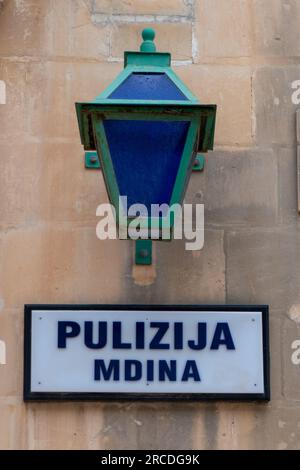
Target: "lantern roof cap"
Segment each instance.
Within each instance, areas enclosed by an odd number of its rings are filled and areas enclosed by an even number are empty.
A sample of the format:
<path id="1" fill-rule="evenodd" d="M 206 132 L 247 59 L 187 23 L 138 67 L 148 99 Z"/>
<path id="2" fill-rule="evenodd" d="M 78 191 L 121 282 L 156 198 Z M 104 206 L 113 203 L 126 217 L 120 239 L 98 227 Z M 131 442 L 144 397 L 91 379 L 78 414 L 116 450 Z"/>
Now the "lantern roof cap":
<path id="1" fill-rule="evenodd" d="M 155 35 L 156 35 L 154 30 L 151 28 L 147 28 L 142 31 L 142 33 L 143 43 L 141 44 L 140 51 L 143 52 L 156 52 L 156 47 L 153 41 L 154 41 Z"/>
<path id="2" fill-rule="evenodd" d="M 154 41 L 156 34 L 154 29 L 150 28 L 145 28 L 141 34 L 143 40 L 140 47 L 140 51 L 124 51 L 124 67 L 130 66 L 163 67 L 171 67 L 171 54 L 167 52 L 157 52 L 156 47 Z"/>
<path id="3" fill-rule="evenodd" d="M 140 47 L 140 51 L 124 51 L 124 69 L 103 92 L 96 97 L 94 101 L 98 103 L 104 102 L 108 103 L 112 101 L 119 104 L 125 104 L 137 102 L 141 102 L 148 103 L 152 102 L 156 104 L 163 103 L 167 105 L 176 102 L 176 104 L 188 105 L 192 103 L 199 104 L 199 100 L 186 86 L 171 68 L 171 54 L 167 52 L 157 52 L 154 42 L 155 32 L 152 28 L 146 28 L 141 33 L 143 40 Z"/>
<path id="4" fill-rule="evenodd" d="M 76 105 L 81 136 L 86 150 L 93 149 L 95 144 L 91 127 L 92 116 L 97 110 L 109 115 L 117 113 L 124 119 L 128 118 L 135 110 L 144 113 L 148 120 L 153 117 L 153 112 L 156 108 L 160 118 L 174 115 L 184 116 L 186 112 L 191 119 L 193 115 L 196 120 L 211 117 L 210 128 L 210 137 L 203 147 L 203 152 L 211 148 L 212 144 L 216 110 L 214 105 L 201 106 L 198 99 L 171 68 L 171 54 L 156 52 L 156 48 L 154 43 L 155 31 L 150 28 L 146 28 L 142 32 L 143 41 L 140 47 L 140 51 L 133 52 L 129 51 L 125 52 L 124 68 L 114 80 L 92 101 L 88 103 L 77 103 Z M 82 135 L 85 128 L 86 134 Z"/>

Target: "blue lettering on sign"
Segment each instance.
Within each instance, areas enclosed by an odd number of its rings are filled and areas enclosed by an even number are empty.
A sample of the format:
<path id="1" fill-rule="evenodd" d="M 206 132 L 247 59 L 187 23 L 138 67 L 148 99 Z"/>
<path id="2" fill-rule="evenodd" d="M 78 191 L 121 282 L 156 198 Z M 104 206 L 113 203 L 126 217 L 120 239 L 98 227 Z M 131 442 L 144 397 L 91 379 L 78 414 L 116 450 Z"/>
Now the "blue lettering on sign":
<path id="1" fill-rule="evenodd" d="M 182 381 L 187 381 L 190 379 L 192 379 L 197 382 L 200 382 L 200 377 L 197 366 L 196 362 L 193 360 L 188 360 L 186 363 L 186 364 L 182 378 Z"/>
<path id="2" fill-rule="evenodd" d="M 93 322 L 88 321 L 90 322 L 85 322 L 85 327 L 84 331 L 85 339 L 85 346 L 90 349 L 101 349 L 105 347 L 107 343 L 107 322 L 99 322 L 98 325 L 98 334 L 97 339 L 94 343 L 93 332 Z"/>
<path id="3" fill-rule="evenodd" d="M 165 322 L 151 322 L 150 325 L 151 328 L 157 328 L 157 331 L 152 340 L 150 343 L 149 348 L 152 349 L 162 349 L 160 350 L 166 349 L 170 349 L 170 345 L 165 343 L 161 343 L 162 340 L 169 328 L 169 323 Z"/>
<path id="4" fill-rule="evenodd" d="M 147 360 L 147 381 L 149 382 L 154 381 L 154 361 L 152 360 Z"/>
<path id="5" fill-rule="evenodd" d="M 113 322 L 113 349 L 131 349 L 131 347 L 132 347 L 130 343 L 126 343 L 122 342 L 122 323 L 120 322 Z"/>
<path id="6" fill-rule="evenodd" d="M 94 361 L 94 381 L 109 381 L 111 380 L 118 381 L 122 378 L 119 370 L 124 370 L 123 377 L 125 381 L 137 381 L 141 380 L 144 374 L 144 372 L 148 383 L 154 380 L 154 372 L 155 372 L 160 382 L 170 381 L 171 382 L 176 382 L 178 373 L 176 360 L 159 360 L 158 362 L 157 371 L 155 371 L 155 365 L 153 360 L 146 361 L 145 370 L 142 362 L 138 360 L 125 360 L 123 365 L 121 360 L 110 360 L 107 365 L 103 359 Z M 192 360 L 187 360 L 180 378 L 181 382 L 186 382 L 190 380 L 197 382 L 201 382 L 200 375 L 196 361 Z"/>
<path id="7" fill-rule="evenodd" d="M 108 347 L 114 350 L 143 350 L 156 351 L 172 350 L 176 351 L 185 350 L 193 351 L 194 355 L 208 347 L 212 351 L 224 350 L 232 351 L 236 349 L 228 322 L 217 322 L 213 331 L 208 334 L 207 324 L 203 322 L 196 323 L 193 335 L 187 335 L 183 322 L 152 322 L 138 321 L 133 324 L 133 337 L 129 336 L 128 329 L 124 328 L 125 324 L 120 321 L 85 321 L 81 324 L 75 321 L 58 321 L 57 338 L 57 348 L 66 349 L 75 342 L 79 340 L 88 349 L 101 351 Z M 155 381 L 164 382 L 188 381 L 201 382 L 198 360 L 188 359 L 180 363 L 180 370 L 176 358 L 170 360 L 156 359 L 112 359 L 106 362 L 102 357 L 94 360 L 94 381 L 121 381 L 136 382 L 142 380 L 146 380 L 148 384 Z"/>
<path id="8" fill-rule="evenodd" d="M 142 365 L 140 361 L 136 360 L 125 360 L 125 381 L 137 381 L 141 379 L 142 377 Z"/>
<path id="9" fill-rule="evenodd" d="M 97 380 L 101 380 L 102 376 L 105 381 L 109 381 L 111 378 L 111 376 L 114 381 L 118 381 L 120 378 L 120 372 L 119 361 L 117 360 L 111 360 L 109 363 L 108 367 L 106 367 L 104 360 L 95 360 L 94 380 L 97 381 Z"/>
<path id="10" fill-rule="evenodd" d="M 207 324 L 199 322 L 196 329 L 197 330 L 196 339 L 191 339 L 185 338 L 184 331 L 184 324 L 180 322 L 175 322 L 172 329 L 169 322 L 150 322 L 150 329 L 156 329 L 157 331 L 151 334 L 146 345 L 145 335 L 146 326 L 145 322 L 136 322 L 135 327 L 135 340 L 130 342 L 123 337 L 122 321 L 112 322 L 112 349 L 134 349 L 143 350 L 147 348 L 151 350 L 168 350 L 173 348 L 175 350 L 183 350 L 186 346 L 192 350 L 204 350 L 207 346 Z M 87 348 L 92 349 L 102 349 L 107 346 L 108 334 L 108 322 L 102 321 L 96 322 L 84 321 L 84 343 Z M 215 328 L 210 348 L 212 350 L 217 350 L 222 346 L 229 350 L 236 350 L 228 322 L 218 322 Z M 72 321 L 58 321 L 58 338 L 57 340 L 58 348 L 67 348 L 67 341 L 78 337 L 81 332 L 81 327 L 79 323 Z M 168 332 L 171 332 L 171 340 L 166 341 L 165 338 Z"/>
<path id="11" fill-rule="evenodd" d="M 176 323 L 178 322 L 174 323 L 174 349 L 177 350 L 182 350 L 183 348 L 183 323 Z"/>
<path id="12" fill-rule="evenodd" d="M 137 322 L 136 325 L 136 349 L 144 349 L 145 347 L 145 326 L 144 322 Z"/>
<path id="13" fill-rule="evenodd" d="M 164 381 L 167 379 L 166 378 L 171 381 L 176 381 L 176 364 L 177 364 L 175 360 L 168 361 L 164 360 L 160 360 L 159 363 L 159 381 Z"/>
<path id="14" fill-rule="evenodd" d="M 211 346 L 211 350 L 215 350 L 219 349 L 220 345 L 224 345 L 229 350 L 235 350 L 235 348 L 231 334 L 228 323 L 218 323 L 216 327 L 215 333 L 212 342 Z"/>
<path id="15" fill-rule="evenodd" d="M 77 322 L 67 321 L 59 321 L 58 324 L 58 348 L 66 348 L 67 340 L 67 338 L 74 338 L 80 335 L 80 330 L 81 330 L 80 326 Z"/>
<path id="16" fill-rule="evenodd" d="M 195 350 L 201 350 L 205 348 L 207 343 L 207 327 L 206 323 L 198 323 L 198 332 L 197 343 L 193 340 L 188 341 L 188 345 L 190 349 Z"/>

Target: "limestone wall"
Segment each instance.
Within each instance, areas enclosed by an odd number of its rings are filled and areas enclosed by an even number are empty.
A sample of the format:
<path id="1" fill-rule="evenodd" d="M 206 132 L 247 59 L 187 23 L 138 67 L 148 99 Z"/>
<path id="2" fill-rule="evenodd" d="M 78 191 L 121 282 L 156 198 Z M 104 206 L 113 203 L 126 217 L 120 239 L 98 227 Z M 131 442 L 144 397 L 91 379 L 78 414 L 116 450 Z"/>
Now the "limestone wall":
<path id="1" fill-rule="evenodd" d="M 300 448 L 300 367 L 291 362 L 292 342 L 300 338 L 300 218 L 297 211 L 296 110 L 300 105 L 292 102 L 292 83 L 300 79 L 300 0 L 0 0 L 0 339 L 6 343 L 6 364 L 0 364 L 0 449 L 133 449 L 227 449 Z M 22 399 L 23 333 L 23 307 L 25 303 L 266 303 L 270 305 L 272 400 L 269 404 L 201 403 L 118 403 L 24 404 Z M 205 203 L 205 246 L 201 252 L 186 252 L 182 241 L 155 244 L 155 265 L 151 268 L 133 269 L 134 244 L 126 241 L 99 241 L 95 235 L 97 205 L 108 200 L 101 173 L 85 170 L 74 108 L 74 101 L 91 100 L 122 70 L 123 49 L 137 50 L 140 44 L 140 31 L 149 24 L 156 29 L 158 50 L 172 52 L 175 70 L 202 102 L 219 104 L 215 152 L 208 154 L 206 170 L 201 174 L 193 174 L 186 200 Z"/>

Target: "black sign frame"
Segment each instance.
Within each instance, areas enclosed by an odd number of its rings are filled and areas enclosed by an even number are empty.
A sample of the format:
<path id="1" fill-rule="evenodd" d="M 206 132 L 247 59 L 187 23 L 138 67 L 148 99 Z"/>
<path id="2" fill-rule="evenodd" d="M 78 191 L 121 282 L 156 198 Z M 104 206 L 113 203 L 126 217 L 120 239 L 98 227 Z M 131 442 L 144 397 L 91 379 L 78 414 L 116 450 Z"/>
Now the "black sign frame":
<path id="1" fill-rule="evenodd" d="M 265 305 L 155 305 L 143 305 L 111 304 L 107 305 L 103 304 L 99 305 L 92 304 L 86 305 L 70 305 L 33 304 L 24 306 L 24 380 L 23 397 L 25 402 L 32 401 L 195 401 L 258 401 L 267 402 L 271 400 L 270 387 L 270 362 L 269 339 L 269 307 Z M 73 392 L 31 392 L 31 353 L 32 311 L 35 310 L 132 310 L 153 311 L 157 310 L 168 311 L 186 311 L 235 312 L 239 313 L 244 312 L 261 312 L 262 318 L 263 358 L 264 380 L 264 393 L 243 394 L 239 393 L 217 393 L 213 394 L 201 393 L 190 393 L 186 394 L 180 393 L 164 393 L 160 394 L 156 393 L 101 393 L 87 392 L 83 393 Z"/>

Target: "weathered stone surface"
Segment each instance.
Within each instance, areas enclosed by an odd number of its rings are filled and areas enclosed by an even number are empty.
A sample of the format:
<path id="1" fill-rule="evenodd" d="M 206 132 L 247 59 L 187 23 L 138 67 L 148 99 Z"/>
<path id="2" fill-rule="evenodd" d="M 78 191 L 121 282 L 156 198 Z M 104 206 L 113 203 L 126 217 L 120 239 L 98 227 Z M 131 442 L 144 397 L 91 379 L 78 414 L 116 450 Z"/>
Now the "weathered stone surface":
<path id="1" fill-rule="evenodd" d="M 79 146 L 78 135 L 78 127 L 74 103 L 78 101 L 90 101 L 103 91 L 122 69 L 121 64 L 107 64 L 101 68 L 99 64 L 48 62 L 44 64 L 32 62 L 28 63 L 19 63 L 1 62 L 0 67 L 0 77 L 6 82 L 6 105 L 0 105 L 1 132 L 0 142 L 12 145 L 11 139 L 22 135 L 22 141 L 37 142 L 43 142 L 48 138 L 60 143 L 64 139 L 73 139 Z"/>
<path id="2" fill-rule="evenodd" d="M 155 41 L 158 52 L 172 52 L 172 60 L 191 60 L 192 56 L 192 27 L 191 23 L 184 23 L 176 22 L 174 23 L 159 23 L 155 24 L 156 37 Z M 140 49 L 141 41 L 141 33 L 143 29 L 150 26 L 155 26 L 148 23 L 131 23 L 127 24 L 121 23 L 119 24 L 115 24 L 112 30 L 111 49 L 111 56 L 117 58 L 123 58 L 124 49 L 127 50 L 137 51 Z"/>
<path id="3" fill-rule="evenodd" d="M 79 145 L 78 136 L 78 125 L 75 110 L 75 102 L 89 101 L 102 92 L 115 77 L 121 69 L 121 64 L 112 64 L 100 68 L 98 64 L 80 64 L 53 62 L 48 62 L 44 64 L 28 64 L 26 71 L 26 83 L 22 86 L 24 105 L 26 112 L 26 122 L 28 133 L 40 141 L 44 139 L 74 139 Z"/>
<path id="4" fill-rule="evenodd" d="M 256 423 L 255 420 L 255 409 L 252 404 L 224 403 L 221 402 L 217 403 L 212 403 L 196 414 L 194 428 L 194 449 L 204 448 L 208 450 L 222 450 L 249 449 L 254 447 L 254 436 Z"/>
<path id="5" fill-rule="evenodd" d="M 204 172 L 200 175 L 196 173 L 192 174 L 191 180 L 188 188 L 187 201 L 195 203 L 203 203 L 205 207 L 205 223 L 209 224 L 231 226 L 235 224 L 254 226 L 259 225 L 272 225 L 277 223 L 277 164 L 276 155 L 271 151 L 240 151 L 236 150 L 232 152 L 224 151 L 217 151 L 206 154 L 206 163 Z"/>
<path id="6" fill-rule="evenodd" d="M 284 312 L 274 309 L 270 309 L 269 314 L 269 332 L 270 354 L 270 379 L 271 397 L 271 401 L 279 400 L 283 400 L 284 372 L 284 366 L 282 358 L 284 353 L 285 345 L 282 341 L 282 336 L 284 320 Z"/>
<path id="7" fill-rule="evenodd" d="M 0 424 L 0 450 L 9 450 L 28 449 L 28 437 L 25 431 L 25 424 L 26 416 L 24 406 L 19 399 L 11 398 L 6 398 L 0 397 L 0 413 L 1 417 Z"/>
<path id="8" fill-rule="evenodd" d="M 300 238 L 299 229 L 269 229 L 237 231 L 230 231 L 227 236 L 226 248 L 227 302 L 242 304 L 269 304 L 272 309 L 281 309 L 285 311 L 299 301 L 300 295 L 298 281 L 300 274 L 300 265 L 298 261 L 300 246 Z"/>
<path id="9" fill-rule="evenodd" d="M 298 213 L 300 213 L 300 147 L 298 144 L 297 149 L 297 189 L 298 207 Z"/>
<path id="10" fill-rule="evenodd" d="M 285 0 L 284 2 L 280 0 L 273 0 L 271 9 L 268 2 L 261 0 L 255 0 L 252 2 L 253 13 L 254 41 L 255 53 L 262 56 L 272 56 L 295 57 L 300 55 L 300 46 L 298 37 L 299 31 L 300 3 L 296 0 Z"/>
<path id="11" fill-rule="evenodd" d="M 223 230 L 207 230 L 205 234 L 204 249 L 199 251 L 186 251 L 185 244 L 187 240 L 174 240 L 170 242 L 154 242 L 154 259 L 156 274 L 150 282 L 140 283 L 132 276 L 133 250 L 133 242 L 125 241 L 123 247 L 129 255 L 127 267 L 126 283 L 120 294 L 120 302 L 125 303 L 157 304 L 212 303 L 221 303 L 225 301 L 225 261 L 223 247 Z"/>
<path id="12" fill-rule="evenodd" d="M 69 48 L 69 54 L 76 57 L 89 58 L 93 58 L 103 62 L 109 55 L 110 49 L 110 39 L 111 29 L 110 24 L 98 24 L 92 20 L 91 12 L 80 1 L 76 6 L 72 1 L 70 6 L 71 12 L 71 23 L 70 27 L 73 33 L 71 38 L 68 33 L 67 37 Z M 56 41 L 56 48 L 60 48 L 58 41 Z M 61 16 L 65 19 L 65 14 Z M 57 22 L 55 17 L 53 22 Z M 64 50 L 60 51 L 63 55 Z"/>
<path id="13" fill-rule="evenodd" d="M 197 43 L 196 58 L 196 62 L 200 62 L 206 57 L 246 57 L 251 55 L 251 3 L 247 0 L 231 0 L 221 3 L 220 0 L 201 0 L 195 2 L 196 8 L 196 37 Z"/>
<path id="14" fill-rule="evenodd" d="M 43 210 L 41 206 L 40 199 L 43 193 L 43 186 L 39 184 L 41 181 L 41 164 L 42 160 L 40 152 L 38 153 L 35 146 L 14 145 L 8 144 L 0 144 L 0 153 L 2 157 L 0 160 L 0 209 L 1 215 L 0 226 L 7 225 L 15 226 L 19 223 L 26 223 L 35 219 Z"/>
<path id="15" fill-rule="evenodd" d="M 4 309 L 0 313 L 0 340 L 4 341 L 6 348 L 6 365 L 0 365 L 0 397 L 19 396 L 21 399 L 22 389 L 22 362 L 20 359 L 23 353 L 23 342 L 22 338 L 23 330 L 23 312 L 19 316 L 19 311 Z M 0 409 L 1 407 L 1 399 L 0 401 Z"/>
<path id="16" fill-rule="evenodd" d="M 286 314 L 286 318 L 283 325 L 283 387 L 284 397 L 289 400 L 295 400 L 300 402 L 300 353 L 296 355 L 296 350 L 300 350 L 300 322 L 298 317 L 294 317 L 294 320 L 287 317 L 292 309 Z M 296 302 L 292 307 L 299 315 L 300 309 L 300 302 Z M 293 343 L 299 341 L 298 345 Z"/>
<path id="17" fill-rule="evenodd" d="M 77 228 L 72 224 L 67 224 L 63 226 L 55 225 L 55 226 L 40 224 L 41 225 L 17 230 L 12 229 L 0 235 L 0 296 L 4 301 L 6 308 L 22 307 L 26 303 L 95 303 L 116 302 L 119 298 L 122 289 L 120 281 L 128 253 L 124 247 L 127 241 L 101 241 L 96 238 L 96 231 L 94 225 L 90 228 Z M 114 259 L 113 264 L 110 259 Z"/>
<path id="18" fill-rule="evenodd" d="M 0 105 L 0 119 L 1 123 L 0 142 L 10 143 L 12 145 L 16 140 L 12 140 L 12 136 L 22 136 L 24 138 L 26 130 L 26 124 L 28 117 L 26 119 L 25 102 L 25 95 L 24 86 L 26 74 L 27 64 L 23 63 L 5 63 L 0 61 L 0 79 L 4 81 L 6 86 L 6 105 Z"/>
<path id="19" fill-rule="evenodd" d="M 166 20 L 170 17 L 170 21 L 178 20 L 176 21 L 188 20 L 192 21 L 193 17 L 193 0 L 164 0 L 164 2 L 157 0 L 146 1 L 144 0 L 85 0 L 89 11 L 94 15 L 100 15 L 105 22 L 105 16 L 111 15 L 110 16 L 111 21 L 121 21 L 125 23 L 130 21 L 134 23 L 134 19 L 138 16 L 140 17 L 145 15 L 154 22 L 155 18 L 163 16 Z"/>
<path id="20" fill-rule="evenodd" d="M 31 416 L 30 426 L 32 427 L 32 448 L 36 450 L 42 450 L 50 448 L 58 450 L 65 449 L 99 449 L 103 448 L 102 428 L 103 430 L 102 405 L 93 406 L 82 403 L 60 403 L 54 404 L 40 403 L 38 404 L 28 404 L 27 409 Z"/>
<path id="21" fill-rule="evenodd" d="M 296 114 L 296 118 L 297 134 L 297 142 L 299 146 L 300 143 L 300 109 L 297 109 Z M 299 83 L 300 85 L 300 82 Z"/>
<path id="22" fill-rule="evenodd" d="M 178 403 L 170 404 L 166 403 L 152 404 L 151 403 L 145 404 L 132 403 L 121 405 L 113 404 L 105 406 L 103 419 L 105 424 L 103 434 L 105 445 L 105 449 L 116 449 L 127 450 L 132 448 L 137 449 L 148 449 L 152 450 L 161 449 L 189 449 L 193 448 L 192 437 L 194 417 L 196 413 L 196 409 L 203 408 L 203 405 L 187 404 Z M 124 441 L 124 433 L 128 435 Z"/>
<path id="23" fill-rule="evenodd" d="M 15 227 L 31 225 L 40 221 L 57 222 L 65 222 L 72 221 L 75 225 L 95 228 L 99 219 L 96 216 L 96 209 L 100 203 L 108 202 L 107 194 L 103 179 L 102 172 L 98 170 L 87 171 L 84 166 L 84 152 L 80 144 L 43 143 L 18 145 L 0 144 L 0 152 L 5 158 L 0 159 L 0 208 L 1 214 L 0 227 Z"/>
<path id="24" fill-rule="evenodd" d="M 35 147 L 41 147 L 40 159 L 43 159 L 42 170 L 40 176 L 40 184 L 45 189 L 41 189 L 40 196 L 37 196 L 43 209 L 43 213 L 39 215 L 40 218 L 52 223 L 58 222 L 71 222 L 75 225 L 89 228 L 95 230 L 97 224 L 100 219 L 96 215 L 96 209 L 100 203 L 108 203 L 108 197 L 103 178 L 102 172 L 98 170 L 86 171 L 84 164 L 84 153 L 79 145 L 67 144 L 63 145 L 59 144 L 48 144 Z M 76 171 L 74 171 L 74 165 L 76 165 Z"/>
<path id="25" fill-rule="evenodd" d="M 297 204 L 298 197 L 297 194 L 297 153 L 295 148 L 280 148 L 277 150 L 278 166 L 278 182 L 279 186 L 278 191 L 279 211 L 279 215 L 281 223 L 286 224 L 293 223 L 291 224 L 299 225 L 300 221 Z"/>
<path id="26" fill-rule="evenodd" d="M 297 404 L 289 404 L 283 401 L 273 403 L 268 406 L 261 406 L 256 408 L 255 413 L 256 423 L 257 423 L 254 435 L 254 444 L 253 448 L 259 450 L 267 449 L 282 450 L 295 450 L 300 448 L 299 442 L 300 432 L 299 405 Z"/>
<path id="27" fill-rule="evenodd" d="M 186 251 L 185 246 L 186 240 L 179 241 L 175 240 L 170 243 L 166 242 L 160 242 L 157 247 L 157 281 L 154 286 L 148 297 L 151 303 L 222 303 L 225 299 L 225 260 L 223 248 L 223 232 L 216 230 L 207 230 L 205 234 L 204 249 L 200 251 Z M 140 299 L 142 302 L 142 291 L 140 291 Z"/>
<path id="28" fill-rule="evenodd" d="M 297 107 L 293 104 L 292 99 L 293 90 L 292 85 L 293 81 L 299 79 L 300 73 L 300 67 L 291 66 L 293 67 L 263 67 L 258 69 L 255 74 L 253 83 L 254 103 L 254 107 L 256 123 L 256 141 L 258 145 L 277 144 L 285 145 L 290 147 L 295 145 L 296 139 L 296 119 L 295 115 Z"/>
<path id="29" fill-rule="evenodd" d="M 110 25 L 97 25 L 93 23 L 88 3 L 72 0 L 54 0 L 50 2 L 42 2 L 35 0 L 30 2 L 6 1 L 0 14 L 0 55 L 27 56 L 67 56 L 87 58 L 94 58 L 98 60 L 105 60 L 109 53 Z"/>
<path id="30" fill-rule="evenodd" d="M 251 85 L 251 71 L 249 67 L 227 66 L 222 67 L 216 66 L 198 66 L 193 65 L 185 67 L 178 67 L 175 69 L 180 77 L 190 88 L 200 101 L 201 103 L 214 104 L 218 104 L 215 140 L 215 145 L 251 145 L 252 141 L 252 108 Z"/>
<path id="31" fill-rule="evenodd" d="M 109 12 L 115 14 L 142 15 L 187 15 L 191 14 L 191 2 L 182 0 L 166 0 L 162 2 L 158 0 L 147 1 L 135 0 L 95 0 L 94 4 L 92 7 L 92 11 L 96 13 L 105 13 Z"/>
<path id="32" fill-rule="evenodd" d="M 4 1 L 0 11 L 0 55 L 7 55 L 11 54 L 15 56 L 26 55 L 34 55 L 39 53 L 42 45 L 43 48 L 46 37 L 45 35 L 46 23 L 45 19 L 48 11 L 48 2 L 41 2 L 37 0 L 29 2 Z"/>

